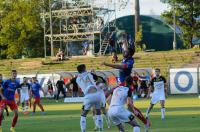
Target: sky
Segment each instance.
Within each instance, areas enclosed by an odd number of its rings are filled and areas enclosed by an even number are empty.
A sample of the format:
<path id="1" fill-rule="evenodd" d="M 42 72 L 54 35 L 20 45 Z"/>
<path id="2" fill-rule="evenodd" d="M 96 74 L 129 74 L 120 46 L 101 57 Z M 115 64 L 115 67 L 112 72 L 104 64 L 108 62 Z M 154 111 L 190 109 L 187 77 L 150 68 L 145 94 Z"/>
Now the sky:
<path id="1" fill-rule="evenodd" d="M 110 4 L 109 8 L 114 8 L 114 6 L 113 6 L 116 1 L 117 5 L 116 3 L 117 10 L 116 14 L 118 19 L 118 17 L 120 17 L 128 15 L 133 15 L 134 13 L 134 1 L 136 0 L 96 0 L 95 5 L 101 5 L 105 7 L 106 5 L 108 8 L 108 4 L 104 4 L 109 1 L 110 2 L 113 4 Z M 161 0 L 140 0 L 140 14 L 143 15 L 161 15 L 162 12 L 166 10 L 169 10 L 169 6 L 168 5 L 161 2 L 159 1 Z M 121 2 L 120 4 L 120 1 L 125 1 L 126 4 L 127 1 L 127 5 L 123 7 L 125 8 L 120 8 L 120 5 L 124 5 L 123 4 L 121 4 L 125 2 Z"/>

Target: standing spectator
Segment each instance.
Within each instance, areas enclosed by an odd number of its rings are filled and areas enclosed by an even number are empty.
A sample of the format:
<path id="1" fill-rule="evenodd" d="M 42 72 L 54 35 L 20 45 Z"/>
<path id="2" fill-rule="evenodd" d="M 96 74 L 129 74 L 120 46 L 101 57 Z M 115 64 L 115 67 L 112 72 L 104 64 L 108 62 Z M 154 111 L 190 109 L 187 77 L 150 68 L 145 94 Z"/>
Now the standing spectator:
<path id="1" fill-rule="evenodd" d="M 49 78 L 47 84 L 49 94 L 50 94 L 52 98 L 53 95 L 53 85 L 50 79 Z"/>
<path id="2" fill-rule="evenodd" d="M 133 86 L 135 91 L 137 92 L 138 90 L 138 82 L 139 78 L 137 73 L 135 72 L 133 76 Z"/>
<path id="3" fill-rule="evenodd" d="M 64 96 L 65 99 L 66 96 L 65 85 L 64 81 L 62 77 L 60 77 L 60 81 L 59 79 L 56 84 L 57 90 L 57 95 L 56 102 L 58 102 L 59 96 L 61 91 Z"/>
<path id="4" fill-rule="evenodd" d="M 114 51 L 114 54 L 112 58 L 112 62 L 115 63 L 118 61 L 118 57 L 116 51 Z"/>
<path id="5" fill-rule="evenodd" d="M 78 93 L 79 90 L 78 85 L 76 82 L 77 76 L 74 76 L 71 80 L 67 85 L 70 86 L 72 84 L 73 85 L 72 89 L 73 93 L 72 92 L 72 97 L 78 97 L 79 96 Z"/>
<path id="6" fill-rule="evenodd" d="M 110 34 L 109 39 L 109 45 L 111 56 L 112 54 L 115 50 L 115 32 L 114 31 Z"/>
<path id="7" fill-rule="evenodd" d="M 86 40 L 83 44 L 83 55 L 87 55 L 88 49 L 89 49 L 89 45 L 87 41 Z"/>

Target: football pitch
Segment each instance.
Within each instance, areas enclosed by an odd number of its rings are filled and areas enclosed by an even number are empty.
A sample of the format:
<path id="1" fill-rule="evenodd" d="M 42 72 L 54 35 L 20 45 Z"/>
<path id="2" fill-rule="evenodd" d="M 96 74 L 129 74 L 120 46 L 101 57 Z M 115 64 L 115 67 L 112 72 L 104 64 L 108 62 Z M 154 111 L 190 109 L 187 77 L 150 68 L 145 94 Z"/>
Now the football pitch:
<path id="1" fill-rule="evenodd" d="M 23 115 L 20 110 L 19 120 L 15 130 L 18 132 L 80 132 L 79 122 L 81 110 L 81 104 L 70 104 L 62 103 L 61 100 L 57 103 L 53 100 L 44 99 L 43 101 L 44 107 L 46 111 L 46 115 L 41 115 L 37 108 L 37 114 L 33 116 L 27 115 Z M 167 98 L 166 105 L 166 119 L 163 121 L 161 121 L 160 105 L 158 103 L 153 110 L 150 116 L 151 125 L 150 132 L 200 132 L 200 100 L 197 95 L 183 95 L 181 96 L 171 96 Z M 142 99 L 135 101 L 135 106 L 141 109 L 144 114 L 149 104 L 149 100 L 145 99 Z M 91 112 L 90 112 L 87 119 L 87 132 L 92 132 L 94 128 L 94 125 Z M 11 119 L 12 115 L 11 113 L 10 117 L 6 117 L 6 118 L 3 122 L 3 132 L 8 132 L 11 124 Z M 118 132 L 117 128 L 113 125 L 109 130 L 104 122 L 104 132 Z M 128 125 L 125 124 L 126 132 L 133 132 L 132 128 Z M 142 130 L 140 131 L 143 132 L 144 125 L 140 122 Z"/>

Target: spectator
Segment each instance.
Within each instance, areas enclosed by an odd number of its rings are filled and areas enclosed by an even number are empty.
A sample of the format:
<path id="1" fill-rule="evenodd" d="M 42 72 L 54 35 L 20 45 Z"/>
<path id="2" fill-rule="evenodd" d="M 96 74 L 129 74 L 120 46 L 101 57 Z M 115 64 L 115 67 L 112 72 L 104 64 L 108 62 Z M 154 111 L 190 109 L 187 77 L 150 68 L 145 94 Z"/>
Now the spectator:
<path id="1" fill-rule="evenodd" d="M 138 82 L 139 78 L 137 73 L 135 72 L 133 76 L 133 86 L 135 91 L 137 92 L 138 90 Z"/>
<path id="2" fill-rule="evenodd" d="M 116 63 L 118 61 L 118 57 L 116 51 L 114 51 L 114 54 L 112 58 L 112 63 Z"/>
<path id="3" fill-rule="evenodd" d="M 148 82 L 149 80 L 147 76 L 143 73 L 142 76 L 139 76 L 140 84 L 139 94 L 138 97 L 146 97 L 148 94 Z"/>
<path id="4" fill-rule="evenodd" d="M 89 49 L 89 45 L 87 41 L 86 40 L 83 44 L 83 55 L 87 55 L 88 49 Z"/>
<path id="5" fill-rule="evenodd" d="M 73 85 L 72 90 L 73 94 L 72 92 L 72 97 L 78 97 L 79 95 L 78 94 L 79 88 L 77 83 L 76 82 L 77 76 L 74 76 L 71 80 L 67 85 L 68 86 Z"/>
<path id="6" fill-rule="evenodd" d="M 53 85 L 50 79 L 48 79 L 47 83 L 48 91 L 51 97 L 53 96 Z"/>
<path id="7" fill-rule="evenodd" d="M 58 102 L 60 93 L 61 91 L 64 96 L 64 99 L 66 97 L 65 84 L 62 77 L 60 77 L 60 81 L 59 79 L 56 84 L 57 90 L 57 95 L 56 102 Z"/>
<path id="8" fill-rule="evenodd" d="M 56 55 L 56 59 L 59 61 L 63 61 L 64 59 L 64 55 L 63 51 L 59 48 L 59 50 L 57 54 Z"/>

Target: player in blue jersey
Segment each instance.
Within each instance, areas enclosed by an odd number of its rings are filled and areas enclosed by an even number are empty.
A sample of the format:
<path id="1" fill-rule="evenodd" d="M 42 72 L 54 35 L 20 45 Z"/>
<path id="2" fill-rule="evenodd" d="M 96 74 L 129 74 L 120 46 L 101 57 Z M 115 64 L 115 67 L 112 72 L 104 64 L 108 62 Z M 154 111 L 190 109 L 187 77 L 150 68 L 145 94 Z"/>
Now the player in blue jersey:
<path id="1" fill-rule="evenodd" d="M 117 69 L 119 69 L 119 85 L 124 86 L 125 79 L 126 77 L 131 75 L 132 70 L 134 63 L 133 54 L 134 56 L 135 50 L 131 48 L 128 48 L 128 49 L 124 51 L 123 56 L 124 57 L 121 63 L 122 64 L 109 64 L 105 62 L 104 61 L 103 65 Z"/>
<path id="2" fill-rule="evenodd" d="M 3 87 L 1 88 L 0 89 L 0 95 L 2 99 L 1 103 L 0 104 L 0 132 L 2 132 L 2 126 L 1 128 L 2 119 L 2 115 L 4 110 L 6 106 L 9 106 L 10 108 L 14 113 L 13 119 L 12 121 L 12 125 L 10 129 L 11 132 L 15 132 L 14 128 L 17 122 L 18 118 L 18 107 L 15 101 L 15 91 L 20 87 L 20 83 L 18 82 L 16 78 L 17 76 L 17 72 L 16 70 L 12 70 L 12 78 L 7 80 L 3 83 Z M 3 93 L 2 91 L 3 89 Z"/>
<path id="3" fill-rule="evenodd" d="M 0 89 L 2 87 L 4 82 L 3 77 L 2 73 L 1 75 L 0 73 Z M 8 115 L 9 117 L 9 112 L 7 107 L 5 107 L 7 117 Z M 2 99 L 1 98 L 0 96 L 0 103 Z M 3 114 L 3 118 L 4 120 L 4 116 Z"/>
<path id="4" fill-rule="evenodd" d="M 41 86 L 37 81 L 36 77 L 33 77 L 32 79 L 32 83 L 30 84 L 31 90 L 31 95 L 34 99 L 33 107 L 33 111 L 32 115 L 34 115 L 36 110 L 36 105 L 38 105 L 42 112 L 43 115 L 44 113 L 44 109 L 42 104 L 41 103 L 40 93 L 39 93 L 41 89 L 43 93 L 45 93 L 43 89 L 42 90 Z"/>

